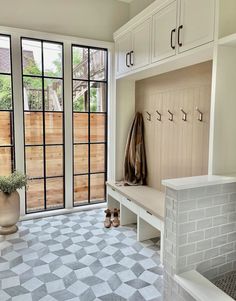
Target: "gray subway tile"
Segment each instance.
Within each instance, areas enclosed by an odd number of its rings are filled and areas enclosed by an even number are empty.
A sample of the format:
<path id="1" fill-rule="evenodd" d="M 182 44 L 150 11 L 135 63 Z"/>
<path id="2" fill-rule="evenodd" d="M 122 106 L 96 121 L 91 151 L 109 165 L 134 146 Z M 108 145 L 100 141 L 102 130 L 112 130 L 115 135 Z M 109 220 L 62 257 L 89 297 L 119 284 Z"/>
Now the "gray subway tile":
<path id="1" fill-rule="evenodd" d="M 205 210 L 203 209 L 199 209 L 189 212 L 189 221 L 193 221 L 201 219 L 205 217 Z"/>
<path id="2" fill-rule="evenodd" d="M 213 227 L 212 226 L 212 218 L 207 218 L 203 219 L 197 222 L 197 230 L 205 229 Z"/>
<path id="3" fill-rule="evenodd" d="M 211 248 L 212 244 L 212 240 L 210 239 L 202 241 L 201 241 L 197 243 L 196 247 L 196 251 L 201 251 L 206 250 Z"/>
<path id="4" fill-rule="evenodd" d="M 212 246 L 215 247 L 226 244 L 227 242 L 227 235 L 221 235 L 221 236 L 214 238 L 212 242 Z"/>
<path id="5" fill-rule="evenodd" d="M 199 241 L 204 239 L 204 231 L 200 230 L 202 231 L 199 231 L 188 233 L 188 242 L 190 243 Z"/>
<path id="6" fill-rule="evenodd" d="M 216 226 L 226 224 L 228 221 L 228 216 L 226 215 L 219 215 L 221 216 L 213 217 L 213 226 Z"/>
<path id="7" fill-rule="evenodd" d="M 203 259 L 203 252 L 198 252 L 200 253 L 196 253 L 188 256 L 187 259 L 187 264 L 189 265 L 198 263 L 202 261 Z"/>
<path id="8" fill-rule="evenodd" d="M 205 198 L 201 198 L 197 200 L 197 207 L 200 208 L 207 208 L 212 206 L 212 197 L 203 197 Z"/>
<path id="9" fill-rule="evenodd" d="M 187 222 L 189 223 L 184 223 L 179 225 L 179 233 L 182 234 L 183 234 L 195 231 L 196 227 L 196 223 L 194 222 Z"/>

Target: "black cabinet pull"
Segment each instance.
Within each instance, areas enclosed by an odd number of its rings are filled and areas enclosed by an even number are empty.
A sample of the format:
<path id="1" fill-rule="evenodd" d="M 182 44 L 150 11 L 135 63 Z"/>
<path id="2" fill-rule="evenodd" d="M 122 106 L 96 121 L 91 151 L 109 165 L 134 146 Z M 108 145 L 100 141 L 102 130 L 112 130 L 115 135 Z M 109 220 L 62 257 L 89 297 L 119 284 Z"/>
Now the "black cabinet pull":
<path id="1" fill-rule="evenodd" d="M 128 64 L 128 58 L 129 56 L 130 57 L 130 56 L 130 52 L 129 52 L 127 53 L 126 54 L 126 65 L 129 69 L 130 65 Z M 129 58 L 129 60 L 130 62 L 130 59 L 131 58 Z"/>
<path id="2" fill-rule="evenodd" d="M 180 32 L 182 28 L 183 30 L 183 25 L 180 25 L 178 29 L 178 44 L 181 48 L 183 44 L 182 43 L 181 41 L 180 43 Z"/>
<path id="3" fill-rule="evenodd" d="M 151 215 L 153 214 L 148 211 L 145 211 L 150 215 Z"/>
<path id="4" fill-rule="evenodd" d="M 130 54 L 130 65 L 133 66 L 134 66 L 134 60 L 133 59 L 134 51 L 131 51 Z"/>
<path id="5" fill-rule="evenodd" d="M 130 199 L 126 199 L 130 202 L 132 202 Z"/>
<path id="6" fill-rule="evenodd" d="M 173 35 L 176 31 L 176 29 L 173 29 L 171 32 L 171 42 L 170 40 L 171 48 L 174 49 L 175 49 L 175 44 L 173 44 Z"/>

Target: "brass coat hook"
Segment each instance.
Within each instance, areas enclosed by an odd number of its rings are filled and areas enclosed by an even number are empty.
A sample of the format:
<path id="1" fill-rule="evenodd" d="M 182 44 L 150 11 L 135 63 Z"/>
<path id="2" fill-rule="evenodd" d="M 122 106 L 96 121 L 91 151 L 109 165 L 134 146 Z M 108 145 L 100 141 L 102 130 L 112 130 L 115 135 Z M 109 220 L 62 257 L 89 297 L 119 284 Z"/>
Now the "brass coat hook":
<path id="1" fill-rule="evenodd" d="M 187 114 L 182 108 L 180 109 L 183 114 L 182 120 L 185 121 L 187 121 Z"/>
<path id="2" fill-rule="evenodd" d="M 151 115 L 147 110 L 146 113 L 148 115 L 147 120 L 150 121 L 151 121 Z"/>
<path id="3" fill-rule="evenodd" d="M 196 107 L 196 110 L 199 114 L 198 120 L 201 122 L 203 121 L 203 113 L 200 111 L 198 107 Z"/>
<path id="4" fill-rule="evenodd" d="M 160 121 L 162 120 L 162 114 L 157 110 L 156 109 L 157 116 L 158 114 L 157 120 Z"/>
<path id="5" fill-rule="evenodd" d="M 168 112 L 170 114 L 169 121 L 173 121 L 173 114 L 169 109 Z"/>

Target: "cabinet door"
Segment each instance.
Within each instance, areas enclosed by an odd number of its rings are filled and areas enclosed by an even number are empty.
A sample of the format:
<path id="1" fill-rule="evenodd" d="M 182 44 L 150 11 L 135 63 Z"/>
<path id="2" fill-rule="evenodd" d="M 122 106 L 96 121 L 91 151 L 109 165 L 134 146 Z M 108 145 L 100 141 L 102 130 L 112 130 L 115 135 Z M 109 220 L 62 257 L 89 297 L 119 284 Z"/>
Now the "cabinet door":
<path id="1" fill-rule="evenodd" d="M 154 62 L 167 58 L 176 54 L 176 37 L 177 15 L 177 4 L 175 0 L 174 2 L 169 5 L 157 13 L 153 17 L 153 41 L 152 58 L 152 62 Z"/>
<path id="2" fill-rule="evenodd" d="M 215 0 L 180 0 L 180 26 L 183 26 L 183 28 L 179 30 L 179 41 L 180 43 L 179 52 L 183 52 L 185 51 L 212 41 L 214 38 L 214 30 L 215 8 Z"/>
<path id="3" fill-rule="evenodd" d="M 129 54 L 132 49 L 132 37 L 131 32 L 128 32 L 118 39 L 117 40 L 115 44 L 116 50 L 116 71 L 117 75 L 120 75 L 130 71 L 131 67 L 130 62 L 130 58 L 128 54 Z"/>
<path id="4" fill-rule="evenodd" d="M 150 39 L 151 33 L 151 18 L 150 18 L 144 22 L 135 28 L 134 27 L 133 34 L 133 51 L 131 54 L 131 64 L 133 69 L 135 69 L 149 64 L 150 62 L 150 47 L 151 37 Z"/>

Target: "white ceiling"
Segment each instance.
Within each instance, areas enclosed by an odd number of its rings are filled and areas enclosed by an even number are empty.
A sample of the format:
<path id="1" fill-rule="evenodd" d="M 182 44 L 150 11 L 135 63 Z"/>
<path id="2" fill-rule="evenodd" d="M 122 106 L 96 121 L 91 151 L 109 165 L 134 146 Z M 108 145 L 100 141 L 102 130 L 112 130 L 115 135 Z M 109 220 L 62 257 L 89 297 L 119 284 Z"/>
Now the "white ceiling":
<path id="1" fill-rule="evenodd" d="M 134 0 L 117 0 L 119 1 L 129 3 L 130 3 Z"/>

